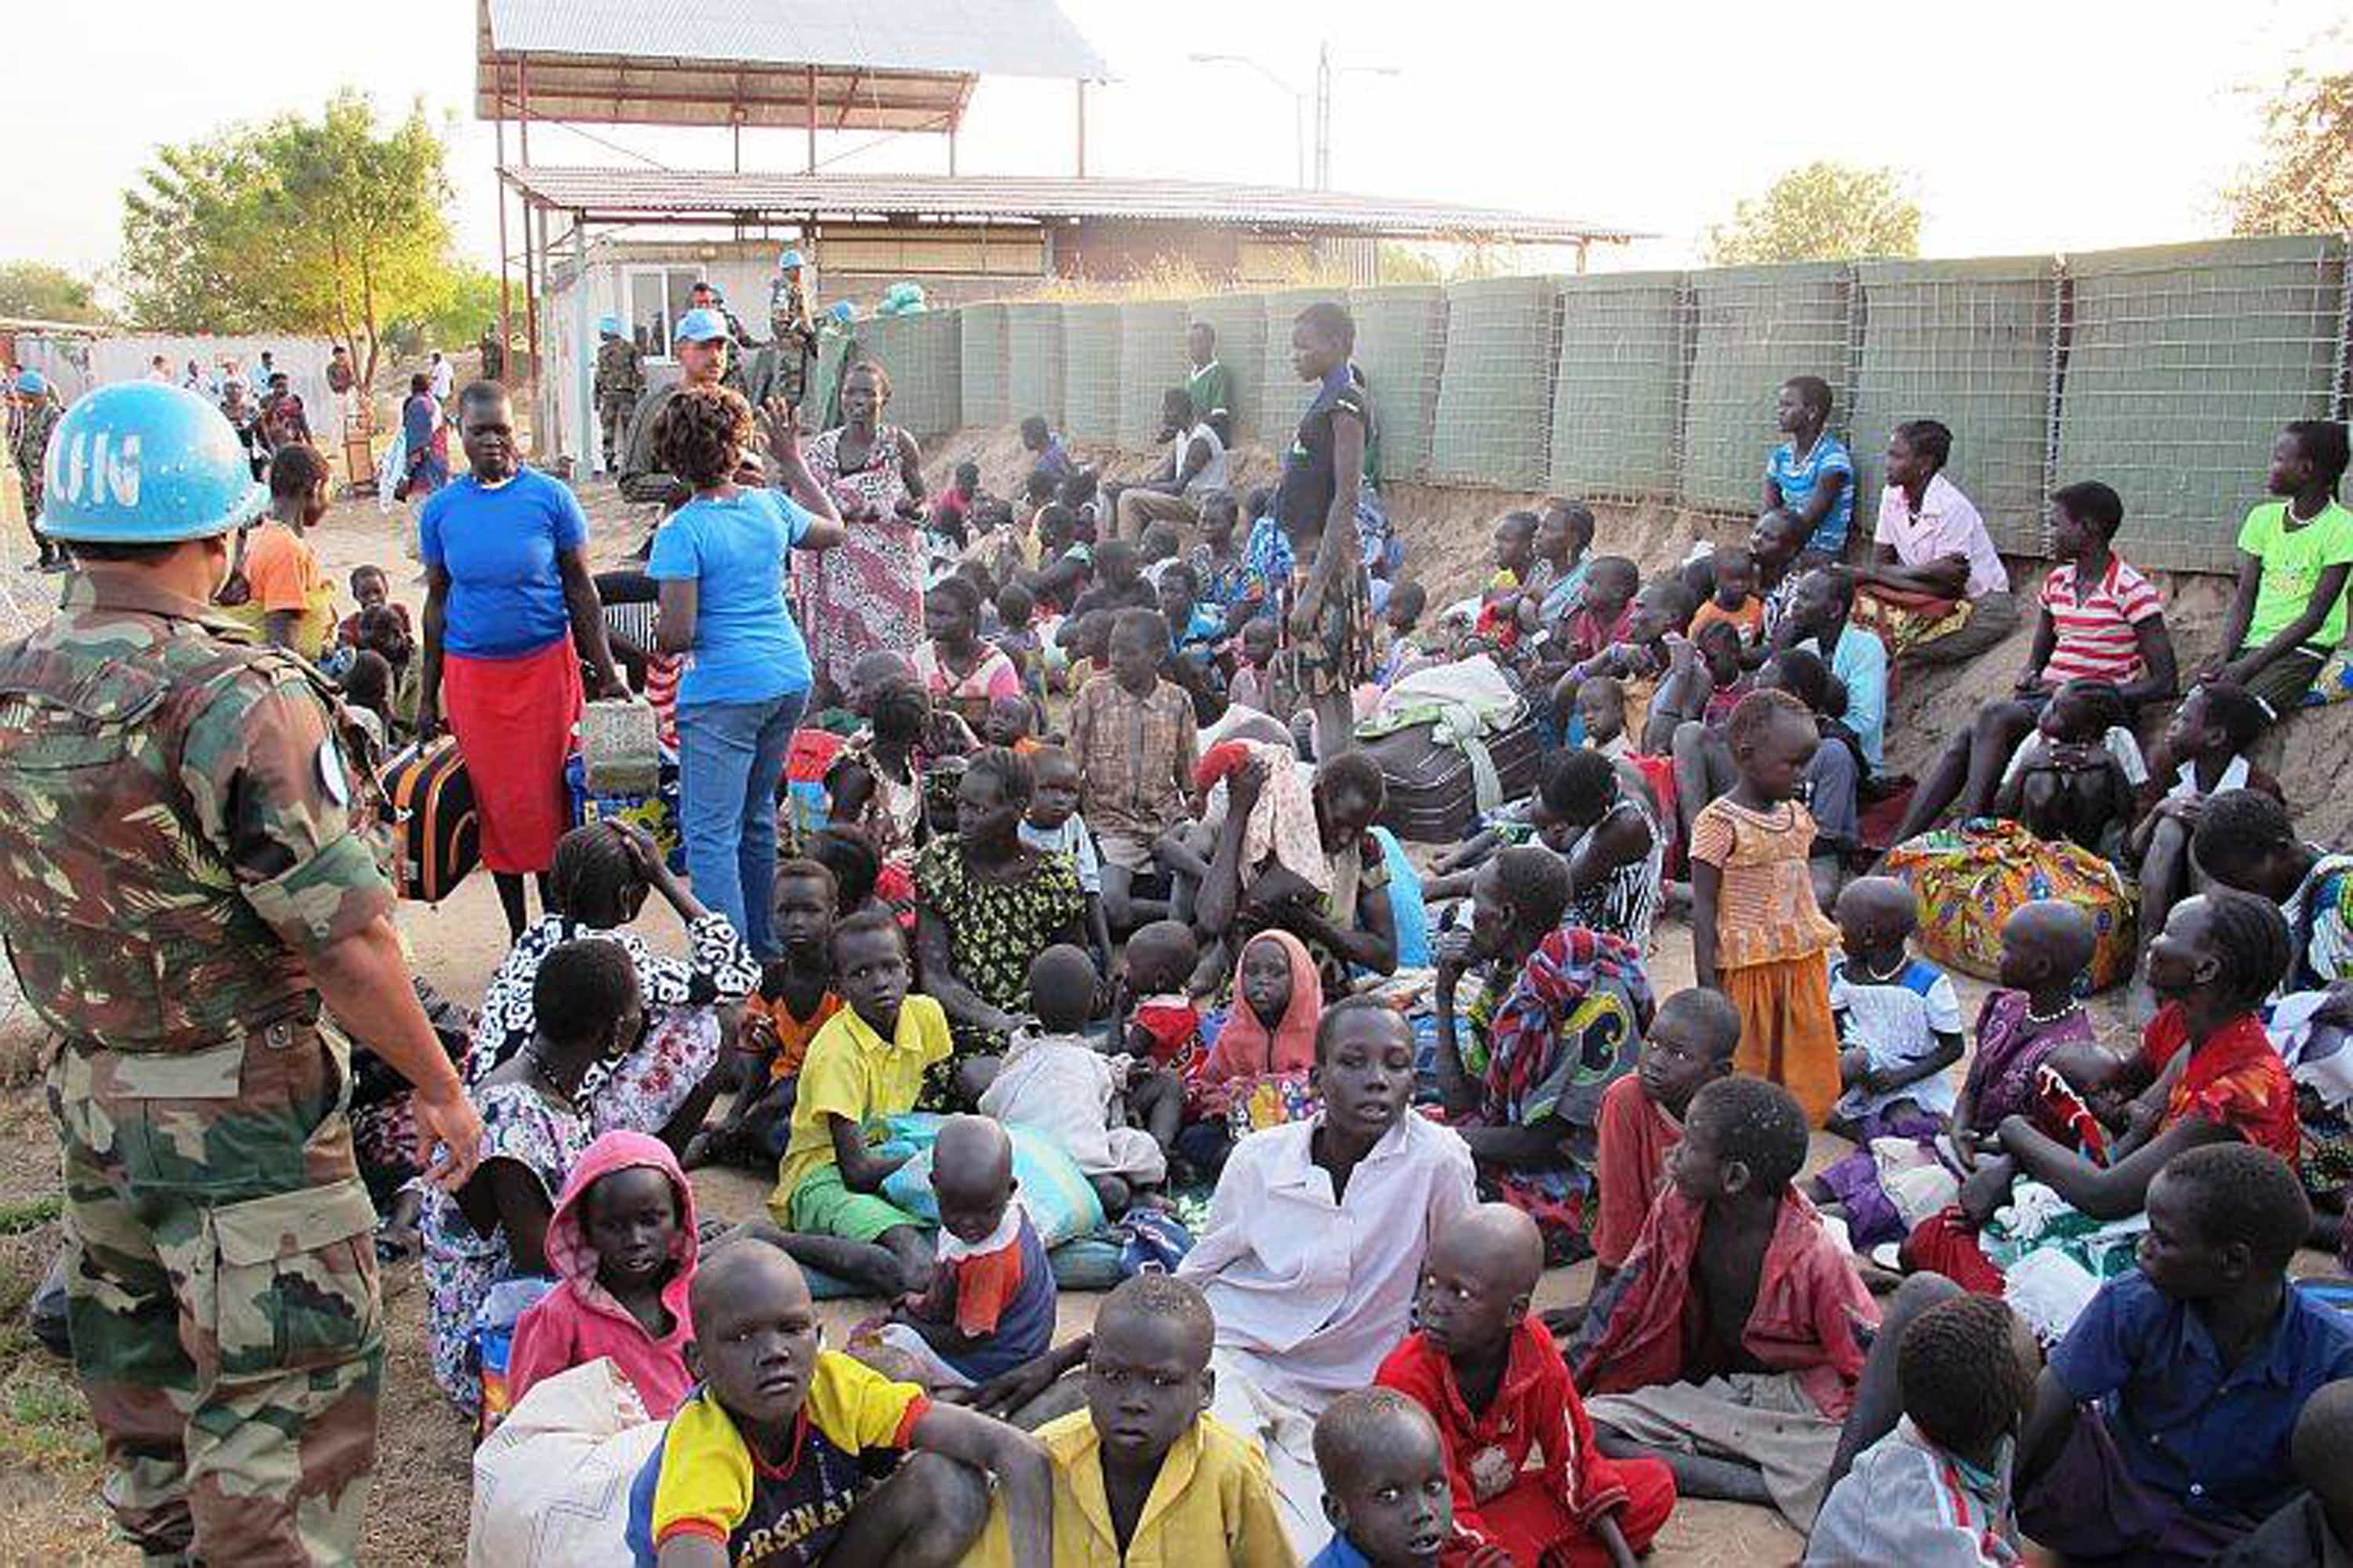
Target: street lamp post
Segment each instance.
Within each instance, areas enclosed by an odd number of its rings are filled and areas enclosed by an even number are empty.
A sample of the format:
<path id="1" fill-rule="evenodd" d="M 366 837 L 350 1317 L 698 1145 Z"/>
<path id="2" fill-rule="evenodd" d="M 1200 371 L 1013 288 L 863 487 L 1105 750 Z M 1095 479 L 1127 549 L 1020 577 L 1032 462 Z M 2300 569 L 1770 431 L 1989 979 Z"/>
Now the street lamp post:
<path id="1" fill-rule="evenodd" d="M 1301 188 L 1330 189 L 1330 159 L 1332 86 L 1335 76 L 1355 74 L 1395 77 L 1401 74 L 1396 68 L 1366 65 L 1333 65 L 1328 41 L 1319 43 L 1314 99 L 1314 183 L 1309 185 L 1306 149 L 1307 94 L 1291 85 L 1285 79 L 1254 58 L 1230 53 L 1193 53 L 1187 57 L 1193 63 L 1222 63 L 1239 65 L 1254 71 L 1294 101 L 1295 182 Z"/>
<path id="2" fill-rule="evenodd" d="M 1304 122 L 1306 111 L 1305 95 L 1265 65 L 1252 58 L 1237 54 L 1195 52 L 1188 56 L 1189 61 L 1198 64 L 1219 63 L 1238 65 L 1254 71 L 1293 101 L 1295 184 L 1301 188 L 1307 188 L 1307 173 Z"/>

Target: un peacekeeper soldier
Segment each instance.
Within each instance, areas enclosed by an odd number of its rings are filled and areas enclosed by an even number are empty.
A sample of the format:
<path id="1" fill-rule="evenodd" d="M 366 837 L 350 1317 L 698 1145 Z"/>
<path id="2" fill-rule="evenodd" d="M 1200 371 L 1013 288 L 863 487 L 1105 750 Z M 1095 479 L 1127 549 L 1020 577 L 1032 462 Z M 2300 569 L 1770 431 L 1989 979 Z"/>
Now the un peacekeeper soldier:
<path id="1" fill-rule="evenodd" d="M 620 318 L 607 314 L 599 321 L 600 339 L 594 375 L 593 394 L 602 429 L 604 466 L 608 472 L 618 470 L 620 453 L 627 439 L 631 413 L 644 390 L 645 383 L 640 355 L 635 344 L 625 334 Z"/>
<path id="2" fill-rule="evenodd" d="M 718 311 L 699 307 L 686 312 L 679 320 L 672 334 L 673 350 L 682 371 L 679 382 L 650 390 L 640 398 L 630 424 L 626 452 L 619 466 L 618 485 L 624 499 L 633 503 L 659 504 L 668 512 L 691 499 L 691 488 L 657 465 L 653 454 L 653 432 L 659 413 L 681 387 L 728 385 L 743 390 L 731 370 L 730 334 L 727 322 Z"/>
<path id="3" fill-rule="evenodd" d="M 446 1186 L 463 1182 L 478 1160 L 482 1128 L 417 1001 L 391 920 L 392 896 L 368 838 L 374 813 L 314 671 L 206 614 L 231 561 L 231 535 L 262 503 L 235 434 L 217 409 L 181 387 L 141 381 L 100 388 L 67 411 L 48 449 L 43 532 L 69 546 L 76 567 L 53 620 L 0 651 L 0 938 L 26 998 L 57 1038 L 47 1085 L 62 1149 L 68 1286 L 75 1367 L 106 1450 L 105 1500 L 149 1561 L 246 1564 L 351 1562 L 365 1510 L 385 1355 L 370 1209 L 346 1118 L 350 1045 L 322 1024 L 322 1006 L 414 1085 L 421 1160 Z"/>

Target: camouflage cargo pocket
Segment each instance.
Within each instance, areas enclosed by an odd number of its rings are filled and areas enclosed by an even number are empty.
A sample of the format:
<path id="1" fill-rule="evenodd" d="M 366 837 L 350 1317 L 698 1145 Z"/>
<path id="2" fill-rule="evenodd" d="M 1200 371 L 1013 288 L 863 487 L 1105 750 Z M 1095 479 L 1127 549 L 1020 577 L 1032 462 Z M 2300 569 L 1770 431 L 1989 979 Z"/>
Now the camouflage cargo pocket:
<path id="1" fill-rule="evenodd" d="M 332 1367 L 374 1350 L 381 1330 L 373 1231 L 376 1216 L 361 1182 L 352 1180 L 323 1187 L 298 1190 L 212 1209 L 206 1217 L 216 1272 L 211 1325 L 223 1376 Z"/>

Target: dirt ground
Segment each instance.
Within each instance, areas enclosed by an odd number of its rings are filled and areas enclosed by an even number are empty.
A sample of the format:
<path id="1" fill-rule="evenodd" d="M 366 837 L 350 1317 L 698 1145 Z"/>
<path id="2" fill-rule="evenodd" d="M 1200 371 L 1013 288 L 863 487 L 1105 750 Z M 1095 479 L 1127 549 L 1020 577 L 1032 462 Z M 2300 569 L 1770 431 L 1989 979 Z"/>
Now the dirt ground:
<path id="1" fill-rule="evenodd" d="M 58 1243 L 55 1150 L 37 1081 L 38 1042 L 20 1003 L 0 1012 L 0 1561 L 129 1563 L 134 1554 L 106 1541 L 94 1439 L 70 1377 L 22 1329 L 22 1308 Z M 413 1264 L 386 1274 L 388 1351 L 378 1472 L 363 1555 L 369 1563 L 460 1562 L 470 1495 L 467 1434 L 427 1375 L 419 1283 Z M 1390 498 L 1411 564 L 1441 600 L 1476 586 L 1492 518 L 1531 496 L 1401 485 Z M 474 1002 L 505 947 L 504 929 L 489 879 L 476 876 L 441 906 L 403 906 L 400 917 L 421 970 L 453 998 Z M 1800 1539 L 1765 1510 L 1692 1501 L 1671 1519 L 1651 1562 L 1700 1568 L 1793 1562 Z M 1979 699 L 2006 688 L 2022 655 L 2023 642 L 1955 677 L 1921 682 L 1901 693 L 1889 726 L 1892 766 L 1916 769 Z M 2335 712 L 2298 722 L 2280 772 L 2316 834 L 2341 840 L 2353 823 L 2353 801 L 2332 787 L 2353 755 L 2353 726 Z M 417 569 L 405 548 L 408 514 L 359 499 L 339 504 L 314 538 L 328 572 L 339 580 L 362 561 L 391 569 L 397 599 L 422 603 Z M 1657 566 L 1681 557 L 1706 522 L 1668 511 L 1603 508 L 1598 548 Z M 957 458 L 976 457 L 992 489 L 1010 489 L 1025 466 L 1011 430 L 965 431 L 934 443 L 926 465 L 940 482 Z M 600 480 L 584 487 L 599 567 L 617 562 L 642 535 L 645 517 Z M 2221 584 L 2195 581 L 2168 592 L 2186 666 L 2200 654 L 2222 604 Z M 17 576 L 22 535 L 0 529 L 0 605 L 12 623 L 40 613 L 44 580 Z M 757 1213 L 765 1185 L 738 1173 L 700 1172 L 695 1181 L 705 1213 L 735 1219 Z M 1672 918 L 1660 924 L 1652 979 L 1662 995 L 1691 983 L 1689 929 Z M 1549 1274 L 1538 1298 L 1544 1307 L 1582 1299 L 1590 1286 L 1590 1265 Z M 1145 472 L 1152 460 L 1107 450 L 1082 450 L 1114 475 Z M 1264 450 L 1243 449 L 1237 484 L 1266 482 L 1275 465 Z M 1065 1332 L 1091 1323 L 1096 1298 L 1071 1295 L 1060 1306 Z M 649 914 L 640 926 L 649 942 L 677 946 L 678 932 L 665 916 Z M 837 1331 L 867 1314 L 872 1302 L 838 1302 L 825 1309 Z M 1828 1162 L 1847 1146 L 1817 1134 L 1810 1169 Z M 1957 975 L 1971 1014 L 1984 986 Z M 2124 1032 L 2121 1014 L 2104 1007 L 2103 1030 Z"/>

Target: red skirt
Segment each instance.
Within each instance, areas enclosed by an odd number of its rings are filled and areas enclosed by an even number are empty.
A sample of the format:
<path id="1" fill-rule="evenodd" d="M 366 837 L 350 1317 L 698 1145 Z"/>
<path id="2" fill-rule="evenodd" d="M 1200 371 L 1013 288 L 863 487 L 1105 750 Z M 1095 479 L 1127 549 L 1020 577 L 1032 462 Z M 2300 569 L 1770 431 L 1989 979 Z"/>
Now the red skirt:
<path id="1" fill-rule="evenodd" d="M 470 658 L 445 652 L 440 699 L 448 726 L 465 760 L 479 811 L 482 861 L 493 873 L 534 874 L 550 869 L 556 842 L 569 824 L 564 770 L 585 700 L 578 660 L 569 633 L 539 652 L 507 659 Z"/>

